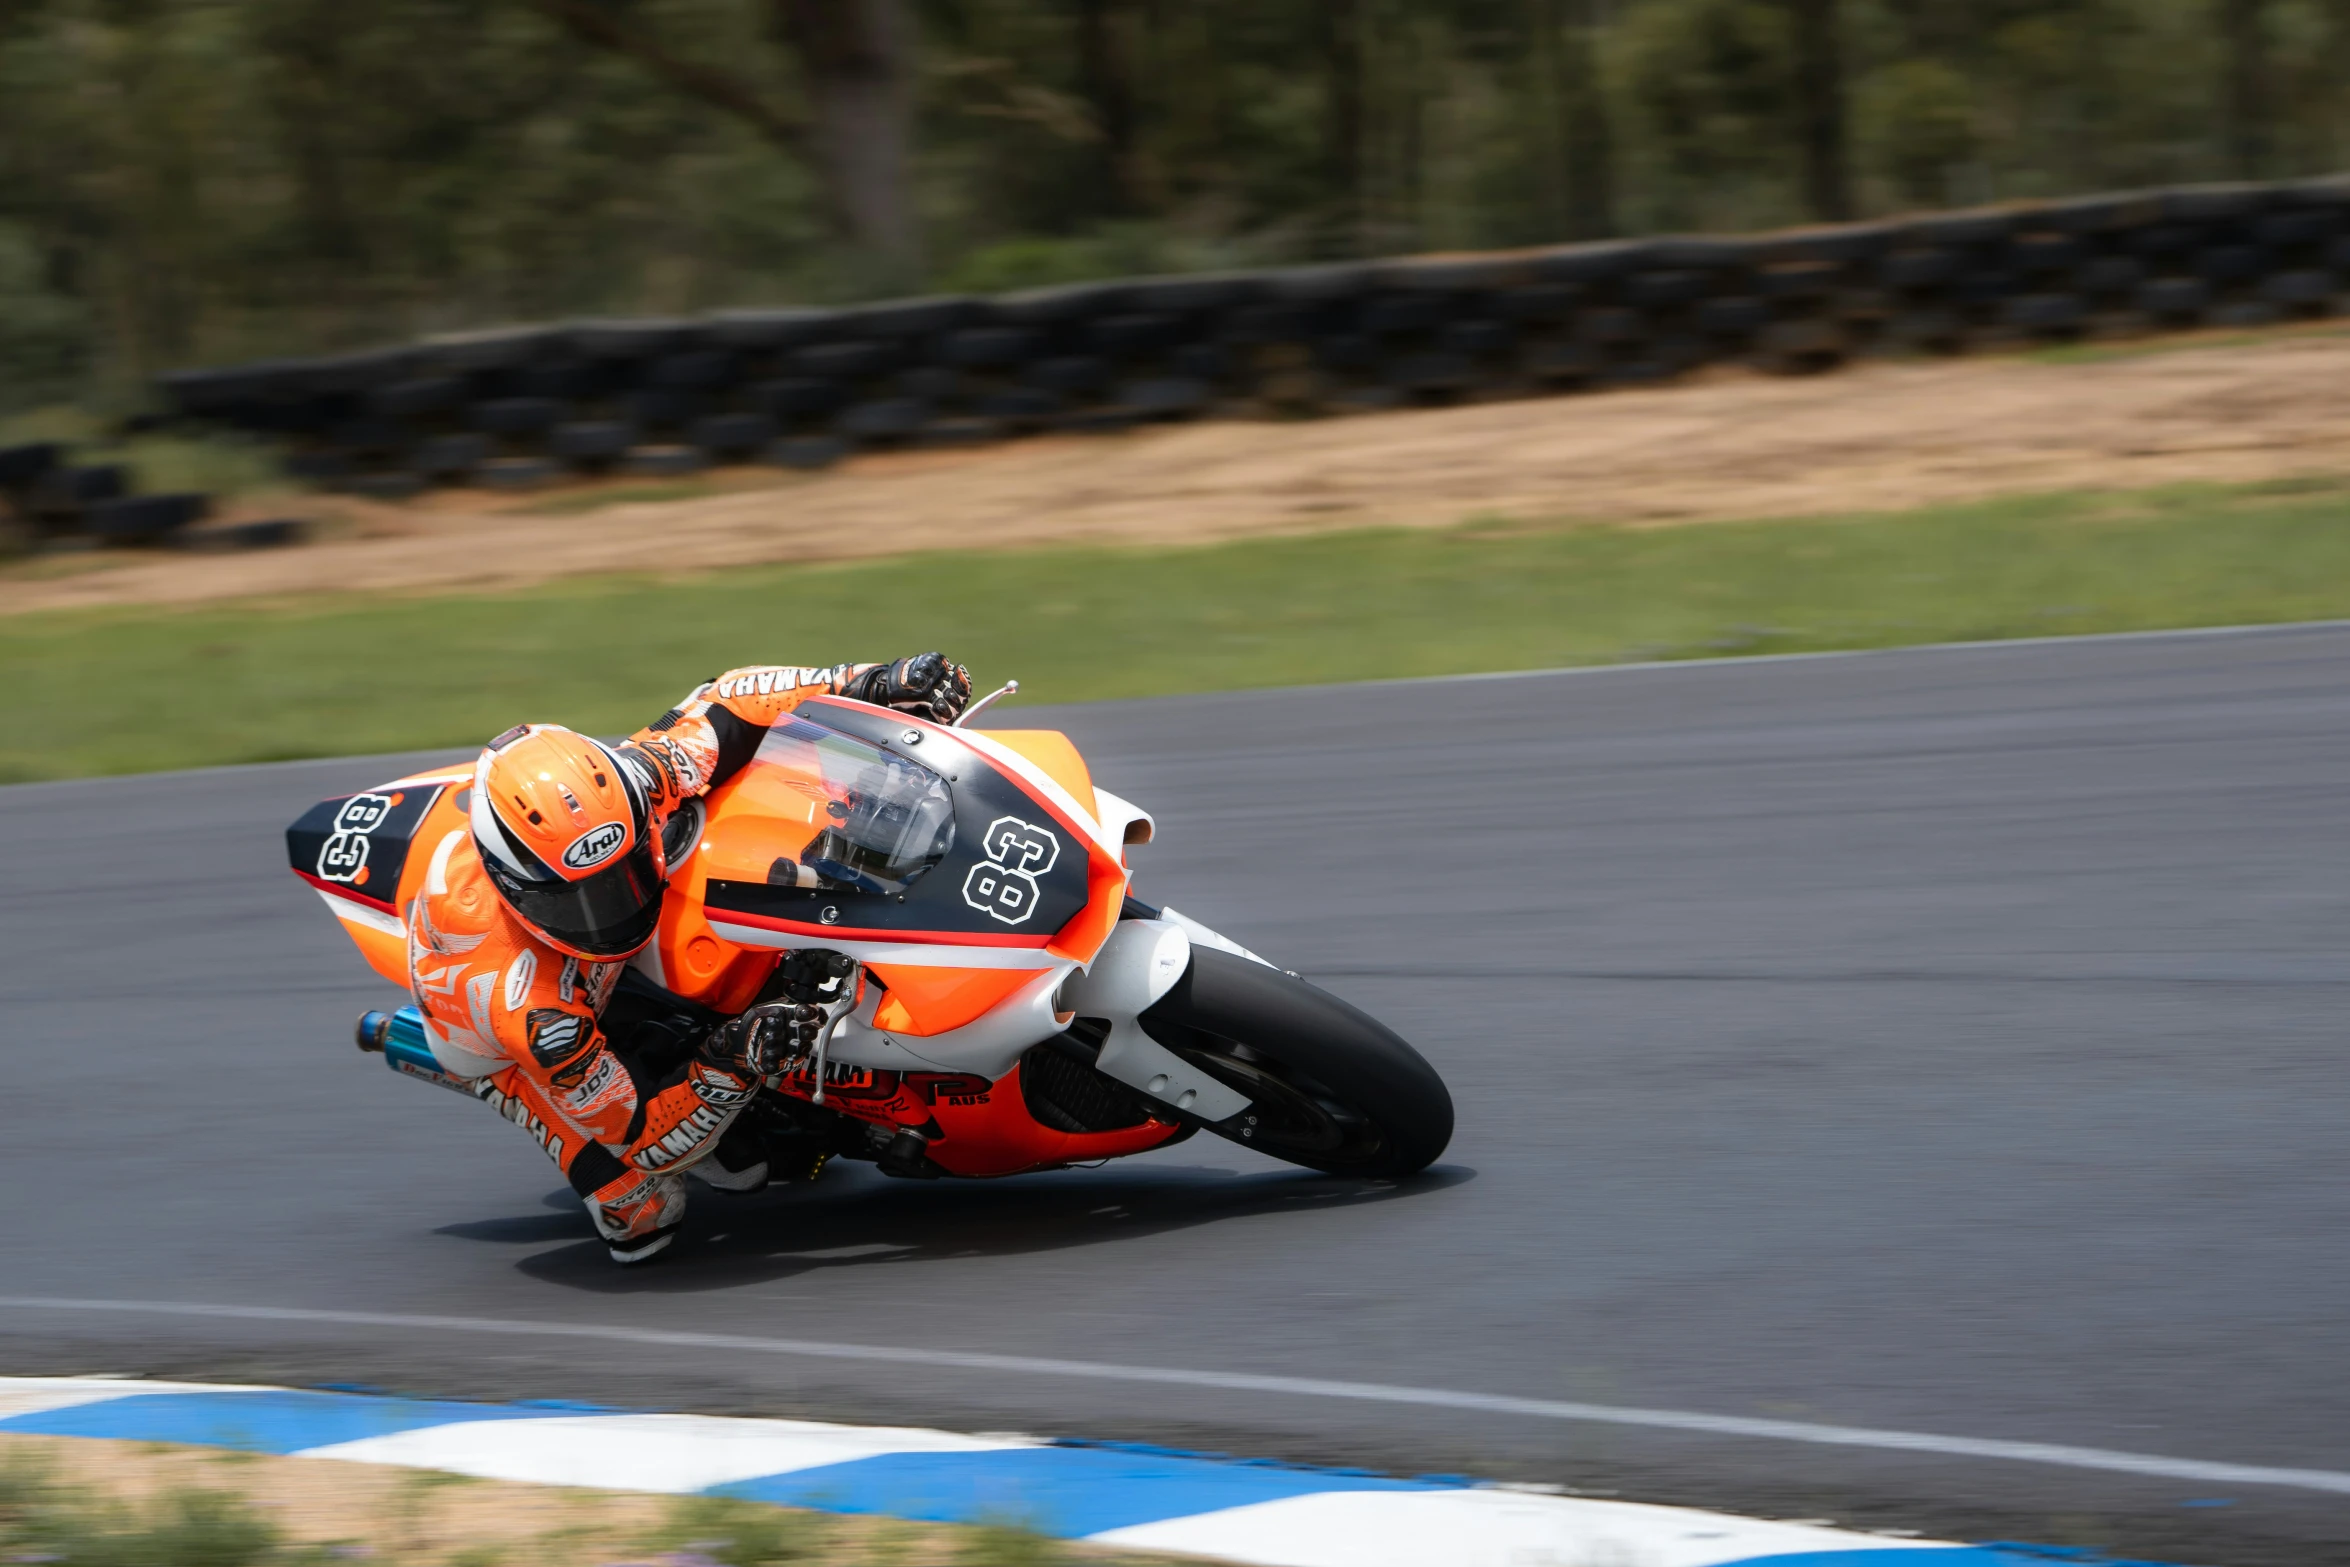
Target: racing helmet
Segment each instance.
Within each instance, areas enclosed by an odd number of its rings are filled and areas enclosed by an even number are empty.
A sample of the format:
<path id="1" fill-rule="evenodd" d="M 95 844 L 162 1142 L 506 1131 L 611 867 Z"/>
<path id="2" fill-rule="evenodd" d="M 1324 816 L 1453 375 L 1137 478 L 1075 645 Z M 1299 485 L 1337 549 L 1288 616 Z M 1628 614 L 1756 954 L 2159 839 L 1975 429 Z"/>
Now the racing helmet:
<path id="1" fill-rule="evenodd" d="M 568 955 L 601 961 L 623 958 L 640 949 L 654 932 L 661 911 L 666 869 L 659 835 L 652 830 L 648 798 L 639 779 L 608 746 L 560 725 L 521 725 L 491 740 L 477 761 L 470 805 L 471 832 L 482 863 L 505 906 L 538 937 Z"/>

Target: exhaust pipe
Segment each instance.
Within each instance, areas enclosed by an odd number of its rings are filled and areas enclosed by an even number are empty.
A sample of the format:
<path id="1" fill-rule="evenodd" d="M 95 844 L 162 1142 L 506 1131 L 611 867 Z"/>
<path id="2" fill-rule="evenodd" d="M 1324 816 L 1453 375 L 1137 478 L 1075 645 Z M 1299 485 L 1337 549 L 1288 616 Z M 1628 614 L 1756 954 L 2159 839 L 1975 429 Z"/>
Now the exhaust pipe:
<path id="1" fill-rule="evenodd" d="M 432 1053 L 419 1011 L 411 1005 L 389 1012 L 371 1010 L 360 1015 L 355 1028 L 355 1041 L 360 1052 L 382 1054 L 392 1071 L 473 1097 L 473 1085 L 446 1072 Z"/>

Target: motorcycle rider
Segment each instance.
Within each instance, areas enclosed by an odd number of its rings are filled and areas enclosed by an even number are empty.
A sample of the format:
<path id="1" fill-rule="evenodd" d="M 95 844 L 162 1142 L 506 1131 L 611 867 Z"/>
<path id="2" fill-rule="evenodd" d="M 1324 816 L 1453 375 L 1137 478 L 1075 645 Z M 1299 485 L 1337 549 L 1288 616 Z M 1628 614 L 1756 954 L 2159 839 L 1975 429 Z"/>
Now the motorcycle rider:
<path id="1" fill-rule="evenodd" d="M 710 1029 L 680 1066 L 642 1082 L 598 1025 L 625 963 L 654 936 L 665 890 L 662 826 L 679 806 L 724 782 L 748 763 L 769 728 L 811 695 L 844 695 L 947 723 L 962 713 L 971 695 L 968 672 L 934 651 L 880 665 L 748 666 L 715 678 L 616 747 L 556 725 L 520 725 L 491 740 L 476 763 L 469 804 L 471 832 L 447 838 L 406 914 L 410 986 L 432 1041 L 485 1059 L 473 1092 L 533 1137 L 562 1170 L 617 1262 L 644 1262 L 669 1246 L 685 1209 L 684 1170 L 723 1190 L 757 1190 L 767 1175 L 755 1153 L 730 1169 L 717 1144 L 765 1078 L 788 1069 L 812 1049 L 821 1011 L 790 999 L 761 1004 Z"/>

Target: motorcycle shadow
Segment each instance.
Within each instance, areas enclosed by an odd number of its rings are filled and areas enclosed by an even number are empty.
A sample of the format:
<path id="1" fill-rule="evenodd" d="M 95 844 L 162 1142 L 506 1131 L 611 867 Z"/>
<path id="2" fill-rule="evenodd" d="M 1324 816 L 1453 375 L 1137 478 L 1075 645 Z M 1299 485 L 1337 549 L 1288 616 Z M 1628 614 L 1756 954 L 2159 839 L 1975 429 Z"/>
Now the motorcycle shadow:
<path id="1" fill-rule="evenodd" d="M 495 1244 L 528 1245 L 572 1241 L 518 1260 L 516 1270 L 542 1282 L 603 1294 L 694 1293 L 802 1277 L 834 1269 L 1015 1256 L 1147 1238 L 1238 1219 L 1362 1206 L 1430 1195 L 1472 1181 L 1477 1172 L 1463 1165 L 1439 1165 L 1405 1180 L 1358 1180 L 1290 1170 L 1246 1174 L 1205 1166 L 1064 1172 L 986 1182 L 906 1183 L 863 1170 L 833 1171 L 815 1187 L 776 1187 L 752 1196 L 730 1197 L 696 1187 L 680 1241 L 657 1263 L 631 1270 L 615 1267 L 590 1235 L 577 1198 L 567 1189 L 548 1195 L 546 1213 L 446 1226 L 435 1233 Z"/>

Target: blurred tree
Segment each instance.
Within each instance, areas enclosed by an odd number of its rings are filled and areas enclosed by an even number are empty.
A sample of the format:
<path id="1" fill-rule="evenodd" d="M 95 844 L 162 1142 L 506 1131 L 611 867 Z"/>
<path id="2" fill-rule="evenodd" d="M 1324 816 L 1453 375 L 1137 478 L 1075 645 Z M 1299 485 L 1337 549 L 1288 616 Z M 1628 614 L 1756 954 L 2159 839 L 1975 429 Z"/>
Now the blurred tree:
<path id="1" fill-rule="evenodd" d="M 1596 238 L 1613 232 L 1613 194 L 1608 117 L 1597 72 L 1592 33 L 1597 0 L 1526 0 L 1534 79 L 1531 118 L 1539 125 L 1545 151 L 1539 162 L 1541 210 L 1548 232 L 1574 238 Z"/>
<path id="2" fill-rule="evenodd" d="M 1846 221 L 1855 214 L 1847 142 L 1846 87 L 1838 0 L 1789 0 L 1794 19 L 1794 60 L 1796 75 L 1793 91 L 1800 124 L 1804 196 L 1811 217 L 1822 222 Z"/>
<path id="3" fill-rule="evenodd" d="M 1619 25 L 1623 90 L 1632 110 L 1629 138 L 1637 143 L 1631 226 L 1647 228 L 1748 227 L 1793 221 L 1805 213 L 1797 171 L 1801 159 L 1793 88 L 1798 79 L 1791 13 L 1779 0 L 1645 0 L 1627 8 Z"/>
<path id="4" fill-rule="evenodd" d="M 90 323 L 85 310 L 48 273 L 42 255 L 28 233 L 19 225 L 0 223 L 0 412 L 13 412 L 71 392 L 84 372 L 90 348 Z"/>
<path id="5" fill-rule="evenodd" d="M 506 0 L 0 0 L 0 400 L 58 393 L 127 402 L 152 371 L 192 361 L 313 352 L 519 319 L 863 297 L 921 287 L 1007 288 L 1093 276 L 1679 229 L 1730 229 L 2136 185 L 2315 173 L 2350 163 L 2350 0 Z"/>
<path id="6" fill-rule="evenodd" d="M 897 0 L 768 0 L 770 29 L 796 54 L 811 107 L 807 115 L 777 105 L 760 86 L 732 71 L 688 57 L 670 47 L 621 0 L 525 0 L 583 41 L 629 56 L 674 88 L 739 118 L 782 148 L 813 163 L 841 229 L 903 282 L 919 277 L 921 248 L 908 178 L 912 34 Z"/>
<path id="7" fill-rule="evenodd" d="M 2260 179 L 2270 162 L 2270 127 L 2273 87 L 2268 41 L 2265 32 L 2267 6 L 2264 0 L 2218 0 L 2225 85 L 2223 95 L 2228 155 L 2234 175 L 2243 179 Z"/>
<path id="8" fill-rule="evenodd" d="M 897 0 L 773 0 L 776 30 L 797 50 L 814 108 L 816 159 L 851 232 L 905 282 L 918 280 L 922 254 L 909 179 L 912 32 Z"/>
<path id="9" fill-rule="evenodd" d="M 1858 141 L 1868 150 L 1870 167 L 1898 203 L 1915 207 L 1957 203 L 1964 188 L 1963 173 L 1978 157 L 1979 139 L 1975 119 L 1975 94 L 1961 70 L 1943 59 L 1913 58 L 1895 61 L 1872 75 L 1864 85 L 1857 105 Z"/>
<path id="10" fill-rule="evenodd" d="M 1602 0 L 1565 0 L 1569 11 L 1559 35 L 1558 90 L 1563 103 L 1561 134 L 1568 167 L 1565 236 L 1572 238 L 1599 238 L 1616 233 L 1613 131 L 1598 65 L 1597 35 L 1602 28 Z"/>
<path id="11" fill-rule="evenodd" d="M 1099 150 L 1104 214 L 1130 218 L 1150 206 L 1140 164 L 1133 30 L 1130 7 L 1117 0 L 1077 0 L 1078 54 L 1085 95 L 1091 107 Z"/>
<path id="12" fill-rule="evenodd" d="M 1324 132 L 1328 204 L 1334 230 L 1350 247 L 1359 244 L 1363 213 L 1363 155 L 1365 112 L 1365 21 L 1363 0 L 1317 0 L 1313 7 L 1320 15 L 1325 91 Z"/>

